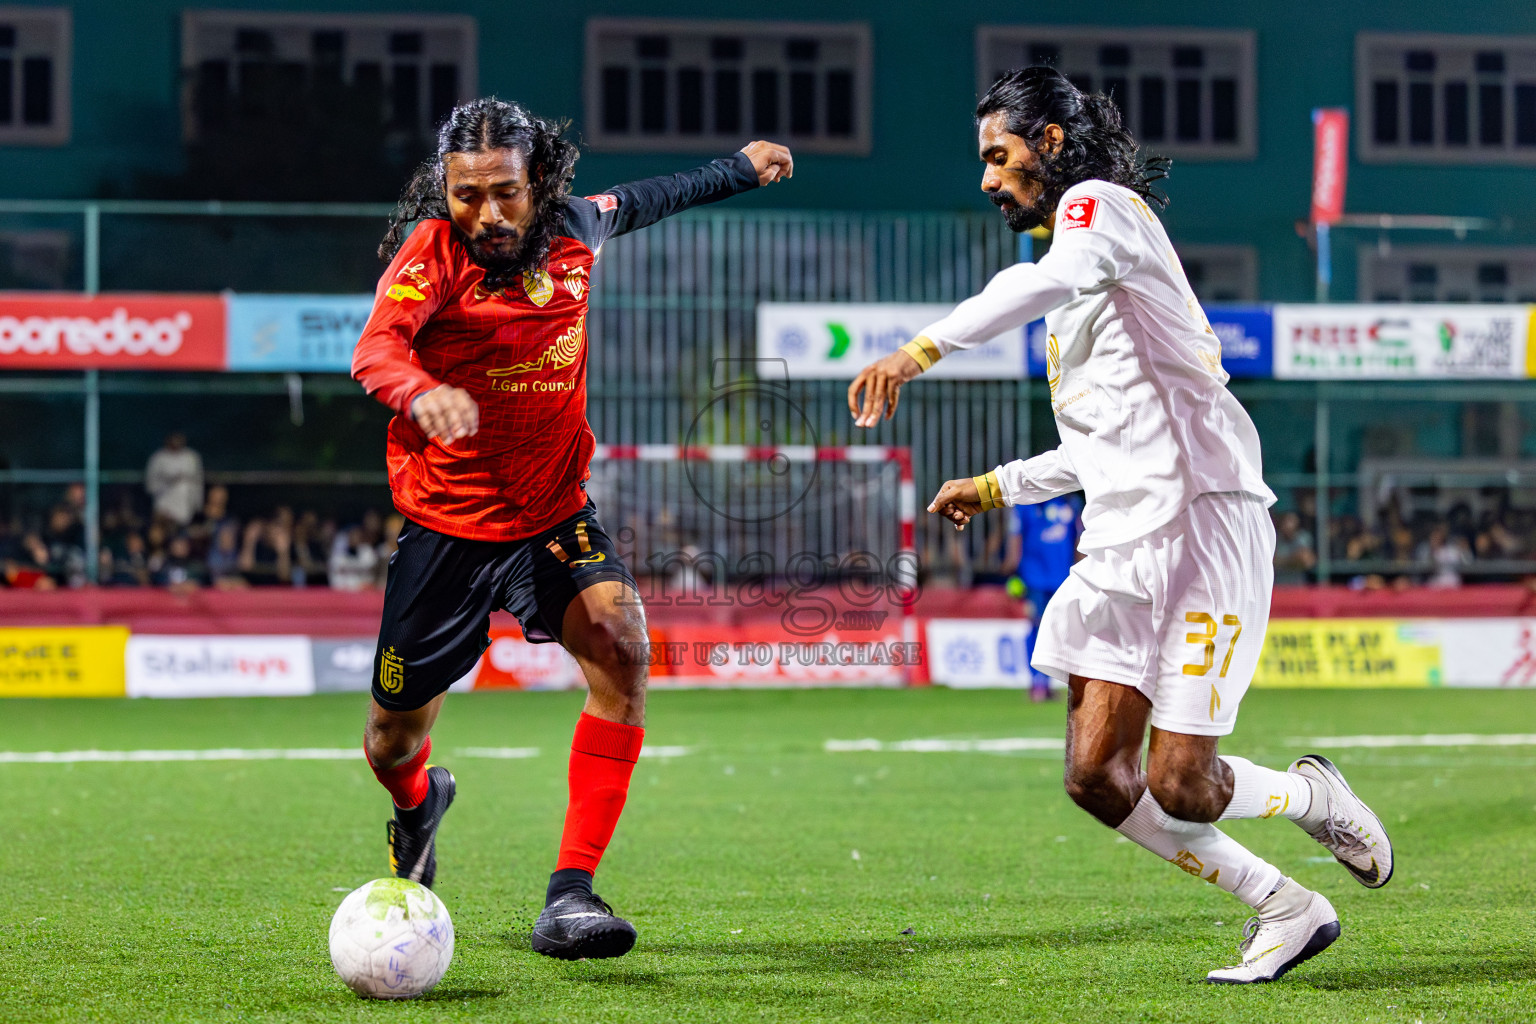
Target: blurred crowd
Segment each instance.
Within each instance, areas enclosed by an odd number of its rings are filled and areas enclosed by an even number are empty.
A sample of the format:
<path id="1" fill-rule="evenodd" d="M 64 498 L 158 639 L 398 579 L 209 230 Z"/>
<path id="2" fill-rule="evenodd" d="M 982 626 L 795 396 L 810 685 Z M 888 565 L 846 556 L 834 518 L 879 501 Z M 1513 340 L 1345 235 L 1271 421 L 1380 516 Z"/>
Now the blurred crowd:
<path id="1" fill-rule="evenodd" d="M 220 485 L 205 487 L 201 460 L 180 434 L 172 434 L 147 462 L 143 492 L 122 488 L 110 494 L 100 516 L 97 577 L 101 586 L 153 586 L 174 589 L 325 586 L 351 591 L 381 588 L 404 520 L 398 513 L 368 509 L 351 522 L 282 504 L 243 519 L 231 513 L 229 489 Z M 1463 501 L 1440 513 L 1422 509 L 1405 516 L 1397 499 L 1387 500 L 1367 522 L 1357 515 L 1340 515 L 1329 520 L 1326 544 L 1332 568 L 1328 581 L 1367 590 L 1460 586 L 1468 576 L 1479 581 L 1518 580 L 1532 575 L 1521 562 L 1536 561 L 1536 510 L 1515 508 L 1506 492 L 1480 495 L 1477 509 Z M 38 590 L 86 584 L 85 486 L 73 483 L 47 512 L 30 523 L 0 516 L 0 585 Z M 1318 582 L 1319 567 L 1314 492 L 1300 490 L 1293 497 L 1294 510 L 1276 511 L 1275 581 L 1283 586 Z M 1077 512 L 1062 512 L 1065 518 L 1033 524 L 1023 515 L 993 538 L 983 561 L 1001 565 L 1001 576 L 977 572 L 970 582 L 999 582 L 1020 572 L 1024 551 L 1065 545 L 1064 574 L 1078 535 Z"/>
<path id="2" fill-rule="evenodd" d="M 310 510 L 296 511 L 288 505 L 277 505 L 266 515 L 240 519 L 230 513 L 228 488 L 217 485 L 208 488 L 204 501 L 184 523 L 158 514 L 141 515 L 129 492 L 102 511 L 97 577 L 101 586 L 154 586 L 186 591 L 209 587 L 229 590 L 266 586 L 326 586 L 346 590 L 381 589 L 402 521 L 398 514 L 368 510 L 354 523 L 341 523 Z M 41 530 L 21 530 L 0 521 L 0 564 L 7 587 L 47 589 L 84 585 L 87 580 L 82 486 L 74 485 L 48 514 Z"/>
<path id="3" fill-rule="evenodd" d="M 229 489 L 219 484 L 204 488 L 201 461 L 180 435 L 172 435 L 146 466 L 144 494 L 119 489 L 101 511 L 97 574 L 101 586 L 154 586 L 175 589 L 326 586 L 346 590 L 380 589 L 403 521 L 398 513 L 369 510 L 350 523 L 280 503 L 266 514 L 242 519 L 231 513 Z M 86 496 L 83 484 L 72 484 L 38 524 L 0 520 L 0 583 L 8 587 L 42 589 L 82 586 L 87 582 L 84 511 Z"/>
<path id="4" fill-rule="evenodd" d="M 1421 511 L 1406 517 L 1395 502 L 1386 503 L 1369 524 L 1357 515 L 1336 516 L 1328 524 L 1327 551 L 1335 569 L 1329 581 L 1367 590 L 1459 586 L 1469 578 L 1482 582 L 1518 580 L 1532 575 L 1518 566 L 1497 564 L 1531 560 L 1536 554 L 1536 511 L 1511 507 L 1506 500 L 1477 512 L 1467 503 L 1454 504 L 1445 513 Z M 1316 582 L 1318 565 L 1315 520 L 1306 501 L 1300 511 L 1277 512 L 1275 519 L 1277 538 L 1275 561 L 1277 585 Z"/>

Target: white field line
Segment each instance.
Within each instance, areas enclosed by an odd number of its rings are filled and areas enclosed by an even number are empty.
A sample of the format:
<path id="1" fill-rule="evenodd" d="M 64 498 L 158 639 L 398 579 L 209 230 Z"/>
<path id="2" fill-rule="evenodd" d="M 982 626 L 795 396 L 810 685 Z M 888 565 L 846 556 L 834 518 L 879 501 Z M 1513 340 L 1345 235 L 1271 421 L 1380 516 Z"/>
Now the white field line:
<path id="1" fill-rule="evenodd" d="M 181 750 L 148 749 L 138 750 L 0 751 L 0 764 L 15 763 L 54 764 L 77 763 L 118 763 L 129 762 L 148 763 L 226 761 L 269 761 L 362 760 L 363 754 L 360 746 L 343 748 L 224 748 Z M 539 747 L 465 747 L 451 750 L 451 756 L 500 760 L 534 759 L 542 754 Z M 689 746 L 661 746 L 642 748 L 641 757 L 666 759 L 685 756 L 694 752 Z"/>
<path id="2" fill-rule="evenodd" d="M 825 752 L 919 752 L 923 753 L 974 752 L 992 753 L 1040 750 L 1054 751 L 1064 749 L 1064 740 L 1060 738 L 1016 738 L 956 740 L 944 739 L 920 739 L 886 742 L 873 739 L 845 740 L 827 740 L 824 744 Z"/>
<path id="3" fill-rule="evenodd" d="M 1337 748 L 1451 747 L 1480 746 L 1536 746 L 1536 734 L 1465 734 L 1382 735 L 1365 735 L 1330 737 L 1294 738 L 1288 741 L 1295 745 Z"/>
<path id="4" fill-rule="evenodd" d="M 835 739 L 824 741 L 825 752 L 900 752 L 947 753 L 1036 751 L 1064 749 L 1064 740 L 1056 738 L 1016 738 L 970 740 L 918 739 L 899 741 L 882 741 L 874 739 L 839 740 Z M 1409 747 L 1536 746 L 1536 734 L 1466 734 L 1370 735 L 1327 737 L 1291 738 L 1286 742 L 1302 747 L 1345 748 L 1400 748 Z"/>
<path id="5" fill-rule="evenodd" d="M 539 756 L 541 749 L 532 747 L 464 747 L 451 752 L 456 755 L 465 757 L 508 760 L 534 758 Z"/>
<path id="6" fill-rule="evenodd" d="M 667 759 L 686 756 L 694 752 L 692 747 L 674 745 L 672 746 L 662 745 L 656 746 L 643 746 L 640 753 L 641 758 L 652 758 Z"/>

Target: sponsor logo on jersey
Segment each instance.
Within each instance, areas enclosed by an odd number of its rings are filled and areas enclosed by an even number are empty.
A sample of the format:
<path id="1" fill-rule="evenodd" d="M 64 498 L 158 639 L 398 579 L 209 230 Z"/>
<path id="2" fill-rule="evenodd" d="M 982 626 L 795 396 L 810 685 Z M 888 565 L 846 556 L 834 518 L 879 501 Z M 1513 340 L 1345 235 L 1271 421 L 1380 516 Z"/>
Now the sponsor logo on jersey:
<path id="1" fill-rule="evenodd" d="M 1047 380 L 1050 392 L 1054 400 L 1061 381 L 1061 361 L 1059 341 L 1054 334 L 1050 334 L 1048 338 L 1047 351 Z"/>
<path id="2" fill-rule="evenodd" d="M 1091 228 L 1096 214 L 1097 200 L 1091 196 L 1077 197 L 1065 204 L 1058 219 L 1057 230 L 1065 230 L 1076 228 Z"/>
<path id="3" fill-rule="evenodd" d="M 547 304 L 554 294 L 554 284 L 547 270 L 540 268 L 531 268 L 524 271 L 522 277 L 522 283 L 526 295 L 534 304 L 541 307 Z"/>
<path id="4" fill-rule="evenodd" d="M 486 370 L 487 377 L 497 378 L 541 371 L 547 369 L 563 369 L 572 365 L 581 354 L 584 342 L 584 316 L 578 322 L 542 351 L 537 359 L 514 364 L 510 367 Z"/>
<path id="5" fill-rule="evenodd" d="M 618 198 L 610 193 L 584 197 L 589 201 L 593 202 L 601 213 L 610 213 L 616 210 L 618 206 Z"/>
<path id="6" fill-rule="evenodd" d="M 569 270 L 564 276 L 563 283 L 573 299 L 580 301 L 587 288 L 587 278 L 585 268 L 579 266 Z"/>
<path id="7" fill-rule="evenodd" d="M 380 666 L 379 681 L 380 687 L 387 693 L 398 693 L 403 689 L 405 664 L 404 660 L 396 654 L 395 648 L 391 646 L 382 653 Z"/>
<path id="8" fill-rule="evenodd" d="M 412 285 L 397 283 L 390 286 L 385 295 L 397 301 L 413 300 L 420 301 L 425 300 L 425 295 Z"/>
<path id="9" fill-rule="evenodd" d="M 599 552 L 588 557 L 570 562 L 571 566 L 582 566 L 591 564 L 602 563 L 605 559 L 605 553 Z"/>

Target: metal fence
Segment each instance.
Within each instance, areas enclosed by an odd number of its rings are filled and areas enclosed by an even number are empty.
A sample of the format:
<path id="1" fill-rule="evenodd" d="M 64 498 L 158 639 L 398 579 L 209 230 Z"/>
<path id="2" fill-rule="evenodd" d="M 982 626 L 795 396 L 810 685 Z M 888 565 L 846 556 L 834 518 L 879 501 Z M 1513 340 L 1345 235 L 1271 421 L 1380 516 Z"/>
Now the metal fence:
<path id="1" fill-rule="evenodd" d="M 724 205 L 687 214 L 605 244 L 595 273 L 590 316 L 590 419 L 599 441 L 609 444 L 791 444 L 829 447 L 875 444 L 910 448 L 920 503 L 943 483 L 1055 443 L 1043 381 L 925 381 L 904 391 L 899 415 L 871 431 L 853 427 L 842 381 L 779 381 L 769 402 L 742 391 L 774 370 L 756 363 L 755 310 L 760 301 L 958 302 L 1018 258 L 1018 241 L 995 216 L 982 214 L 741 212 Z M 37 286 L 116 290 L 134 289 L 359 292 L 370 288 L 378 271 L 372 252 L 389 207 L 367 205 L 0 201 L 0 239 L 38 234 L 63 242 L 55 280 Z M 90 373 L 0 375 L 5 404 L 51 403 L 71 412 L 46 416 L 51 435 L 78 430 L 78 443 L 52 447 L 57 462 L 41 466 L 32 455 L 47 446 L 17 430 L 0 439 L 1 485 L 47 487 L 81 479 L 87 484 L 87 519 L 95 521 L 101 484 L 138 482 L 145 452 L 129 456 L 119 438 L 173 394 L 186 403 L 249 402 L 270 420 L 278 401 L 370 402 L 343 376 Z M 1317 579 L 1381 570 L 1342 559 L 1330 546 L 1331 522 L 1352 505 L 1364 479 L 1340 452 L 1361 413 L 1404 416 L 1438 402 L 1503 403 L 1527 409 L 1536 401 L 1536 382 L 1362 384 L 1267 381 L 1234 383 L 1233 390 L 1255 413 L 1266 441 L 1266 475 L 1283 500 L 1294 504 L 1306 493 L 1316 508 Z M 273 488 L 374 487 L 383 499 L 382 440 L 352 437 L 350 461 L 322 462 L 303 443 L 288 444 L 285 461 L 209 463 L 210 479 Z M 961 582 L 997 563 L 1003 542 L 1001 517 L 985 517 L 961 535 L 929 516 L 918 516 L 916 548 L 928 574 Z M 1461 471 L 1457 486 L 1531 490 L 1532 472 L 1513 467 Z M 1523 560 L 1470 565 L 1468 576 L 1506 576 L 1536 570 L 1527 550 Z M 30 412 L 1 419 L 8 430 L 38 419 Z"/>

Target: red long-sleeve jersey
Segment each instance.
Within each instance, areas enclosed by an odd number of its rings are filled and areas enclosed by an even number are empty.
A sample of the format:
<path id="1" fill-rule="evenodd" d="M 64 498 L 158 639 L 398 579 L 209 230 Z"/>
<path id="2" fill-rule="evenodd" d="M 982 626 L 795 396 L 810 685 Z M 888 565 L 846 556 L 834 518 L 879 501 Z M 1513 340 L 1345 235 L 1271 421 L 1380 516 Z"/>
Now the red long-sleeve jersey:
<path id="1" fill-rule="evenodd" d="M 438 532 L 471 540 L 508 541 L 531 537 L 580 509 L 595 439 L 586 419 L 587 317 L 591 268 L 604 241 L 695 205 L 716 201 L 758 185 L 750 159 L 739 153 L 686 173 L 621 185 L 599 196 L 570 199 L 561 236 L 553 243 L 544 269 L 526 271 L 518 283 L 493 293 L 484 288 L 484 276 L 446 220 L 424 220 L 403 244 L 378 284 L 373 311 L 354 352 L 352 374 L 366 390 L 397 412 L 388 428 L 387 465 L 395 506 L 407 517 Z M 469 391 L 481 410 L 478 434 L 450 443 L 426 436 L 409 415 L 412 400 L 444 383 Z"/>

